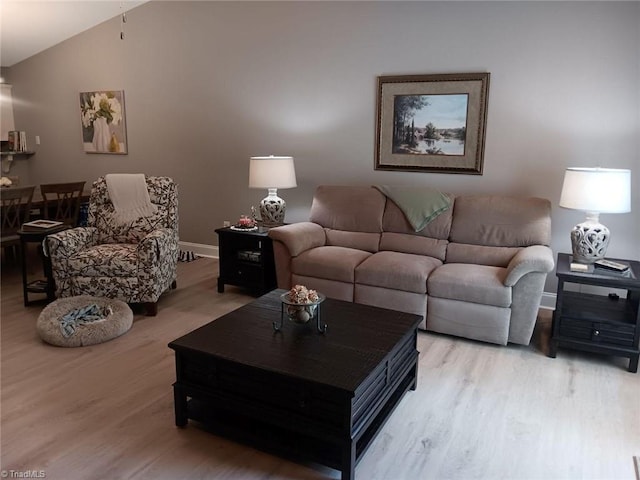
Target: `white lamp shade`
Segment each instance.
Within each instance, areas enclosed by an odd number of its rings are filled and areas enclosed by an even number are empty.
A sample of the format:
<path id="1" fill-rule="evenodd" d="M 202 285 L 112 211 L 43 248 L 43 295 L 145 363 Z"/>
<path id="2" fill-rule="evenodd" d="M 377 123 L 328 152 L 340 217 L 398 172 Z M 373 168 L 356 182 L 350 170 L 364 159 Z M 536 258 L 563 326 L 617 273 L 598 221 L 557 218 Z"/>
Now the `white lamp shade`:
<path id="1" fill-rule="evenodd" d="M 631 171 L 627 169 L 587 168 L 567 168 L 565 173 L 561 196 L 559 204 L 561 207 L 596 213 L 625 213 L 631 211 L 631 198 L 630 185 Z"/>
<path id="2" fill-rule="evenodd" d="M 265 156 L 261 157 L 250 157 L 249 188 L 276 188 L 281 189 L 297 187 L 294 163 L 293 157 L 287 156 Z"/>

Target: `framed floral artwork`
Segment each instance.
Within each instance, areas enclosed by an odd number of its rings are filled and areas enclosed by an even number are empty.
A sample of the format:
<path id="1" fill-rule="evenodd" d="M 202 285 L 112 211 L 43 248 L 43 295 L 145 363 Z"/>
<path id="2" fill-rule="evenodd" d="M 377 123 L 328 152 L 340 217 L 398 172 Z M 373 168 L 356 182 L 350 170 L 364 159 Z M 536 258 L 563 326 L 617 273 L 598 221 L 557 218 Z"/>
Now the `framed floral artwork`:
<path id="1" fill-rule="evenodd" d="M 82 128 L 83 148 L 86 153 L 117 154 L 127 154 L 127 142 L 124 97 L 124 91 L 97 91 L 80 93 L 80 105 Z"/>
<path id="2" fill-rule="evenodd" d="M 399 76 L 378 76 L 378 90 L 375 170 L 396 170 L 447 173 L 482 174 L 489 84 L 490 73 L 463 73 L 453 74 Z"/>

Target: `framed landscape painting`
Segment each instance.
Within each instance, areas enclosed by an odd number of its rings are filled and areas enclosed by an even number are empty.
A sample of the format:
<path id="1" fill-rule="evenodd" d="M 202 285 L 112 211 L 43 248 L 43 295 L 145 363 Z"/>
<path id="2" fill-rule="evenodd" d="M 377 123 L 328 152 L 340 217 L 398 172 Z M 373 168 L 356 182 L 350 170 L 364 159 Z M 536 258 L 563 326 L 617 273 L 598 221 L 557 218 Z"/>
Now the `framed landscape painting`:
<path id="1" fill-rule="evenodd" d="M 450 74 L 399 76 L 378 76 L 378 91 L 375 168 L 381 170 L 418 171 L 444 173 L 482 174 L 489 83 L 490 73 Z"/>
<path id="2" fill-rule="evenodd" d="M 127 142 L 124 99 L 124 91 L 96 91 L 80 93 L 80 109 L 82 126 L 83 148 L 86 153 L 119 154 L 127 154 Z"/>

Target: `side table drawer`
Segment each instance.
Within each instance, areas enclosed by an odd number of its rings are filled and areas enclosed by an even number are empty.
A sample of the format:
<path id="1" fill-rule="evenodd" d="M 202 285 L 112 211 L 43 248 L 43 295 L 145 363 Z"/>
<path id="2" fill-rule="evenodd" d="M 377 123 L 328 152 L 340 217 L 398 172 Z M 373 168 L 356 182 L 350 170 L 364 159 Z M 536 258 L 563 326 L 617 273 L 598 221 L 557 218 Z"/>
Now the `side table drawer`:
<path id="1" fill-rule="evenodd" d="M 261 282 L 262 276 L 262 269 L 257 265 L 252 265 L 240 263 L 231 266 L 228 273 L 228 280 L 242 284 L 257 284 Z"/>
<path id="2" fill-rule="evenodd" d="M 632 346 L 634 338 L 634 326 L 630 325 L 615 325 L 606 323 L 581 321 L 572 319 L 565 318 L 561 320 L 560 329 L 560 335 L 564 337 L 603 343 L 625 346 Z"/>

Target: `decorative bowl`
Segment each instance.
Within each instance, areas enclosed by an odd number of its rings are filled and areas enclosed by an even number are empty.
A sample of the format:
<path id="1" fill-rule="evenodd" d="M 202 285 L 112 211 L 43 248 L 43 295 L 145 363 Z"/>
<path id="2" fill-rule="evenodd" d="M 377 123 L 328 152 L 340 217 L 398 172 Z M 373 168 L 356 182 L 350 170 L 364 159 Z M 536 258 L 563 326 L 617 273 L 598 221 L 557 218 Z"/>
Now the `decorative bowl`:
<path id="1" fill-rule="evenodd" d="M 310 320 L 316 318 L 320 305 L 325 299 L 325 295 L 318 293 L 318 300 L 310 303 L 297 303 L 290 300 L 289 292 L 288 292 L 281 295 L 281 300 L 283 304 L 283 312 L 291 322 L 302 324 L 306 323 Z"/>

